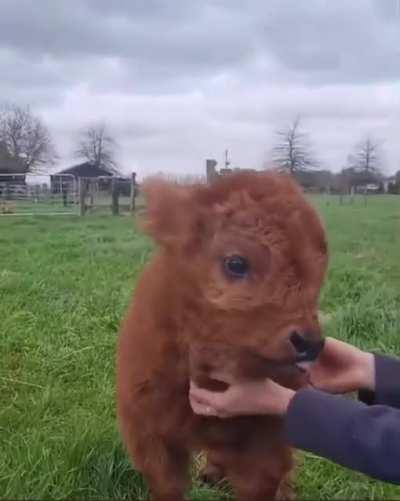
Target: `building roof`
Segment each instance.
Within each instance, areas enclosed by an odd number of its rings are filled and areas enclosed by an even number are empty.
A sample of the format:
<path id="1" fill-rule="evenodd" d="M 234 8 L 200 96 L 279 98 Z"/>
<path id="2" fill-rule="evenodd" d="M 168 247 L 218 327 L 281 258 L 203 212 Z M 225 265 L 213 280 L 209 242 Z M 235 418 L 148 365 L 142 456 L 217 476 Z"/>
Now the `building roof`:
<path id="1" fill-rule="evenodd" d="M 54 176 L 70 174 L 79 177 L 89 177 L 110 176 L 114 175 L 112 171 L 106 168 L 92 163 L 88 161 L 87 162 L 81 163 L 62 170 L 52 175 Z"/>

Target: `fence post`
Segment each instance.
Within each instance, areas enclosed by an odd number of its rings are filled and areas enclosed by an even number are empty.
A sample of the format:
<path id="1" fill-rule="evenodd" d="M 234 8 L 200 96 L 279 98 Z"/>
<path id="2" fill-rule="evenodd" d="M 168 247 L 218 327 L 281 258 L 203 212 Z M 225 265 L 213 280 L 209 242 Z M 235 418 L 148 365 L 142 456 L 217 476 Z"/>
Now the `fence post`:
<path id="1" fill-rule="evenodd" d="M 118 180 L 115 176 L 112 179 L 112 208 L 111 206 L 112 211 L 112 215 L 116 216 L 119 215 L 119 195 L 118 184 Z"/>
<path id="2" fill-rule="evenodd" d="M 40 187 L 39 185 L 35 185 L 34 188 L 34 194 L 35 192 L 34 199 L 35 203 L 38 203 L 40 198 Z"/>
<path id="3" fill-rule="evenodd" d="M 68 203 L 68 186 L 67 186 L 63 184 L 62 187 L 62 193 L 63 207 L 67 207 Z"/>
<path id="4" fill-rule="evenodd" d="M 131 178 L 131 188 L 130 207 L 130 211 L 133 212 L 135 211 L 136 205 L 136 174 L 137 173 L 133 172 Z"/>
<path id="5" fill-rule="evenodd" d="M 86 212 L 86 183 L 84 178 L 80 177 L 78 179 L 79 194 L 80 214 L 82 216 L 84 216 Z"/>

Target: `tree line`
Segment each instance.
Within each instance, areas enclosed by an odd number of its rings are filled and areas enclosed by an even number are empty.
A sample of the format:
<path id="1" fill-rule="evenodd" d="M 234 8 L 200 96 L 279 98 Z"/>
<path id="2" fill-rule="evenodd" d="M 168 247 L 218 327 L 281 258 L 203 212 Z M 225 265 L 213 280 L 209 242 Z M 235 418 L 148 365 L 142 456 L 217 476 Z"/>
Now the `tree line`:
<path id="1" fill-rule="evenodd" d="M 374 183 L 383 182 L 383 160 L 381 144 L 369 134 L 356 144 L 348 156 L 347 163 L 338 174 L 334 175 L 327 170 L 321 169 L 321 163 L 315 154 L 308 135 L 302 128 L 301 118 L 297 116 L 286 128 L 276 131 L 276 140 L 271 153 L 273 167 L 299 178 L 310 173 L 326 173 L 336 177 L 336 181 L 347 188 Z M 59 158 L 49 129 L 41 118 L 33 113 L 29 106 L 24 107 L 16 104 L 3 104 L 0 108 L 0 143 L 12 159 L 17 160 L 22 172 L 43 172 L 44 168 L 55 163 Z M 116 158 L 117 143 L 104 123 L 97 123 L 80 130 L 77 135 L 74 153 L 75 158 L 84 159 L 94 165 L 102 167 L 116 174 L 119 173 Z M 397 177 L 400 185 L 400 171 Z"/>
<path id="2" fill-rule="evenodd" d="M 274 166 L 279 170 L 287 172 L 296 177 L 300 178 L 311 172 L 322 175 L 328 171 L 323 169 L 321 164 L 314 152 L 308 134 L 302 130 L 300 117 L 298 115 L 288 127 L 276 132 L 276 143 L 272 149 L 272 158 Z M 340 191 L 347 190 L 370 184 L 382 184 L 384 177 L 384 168 L 382 144 L 370 135 L 366 135 L 358 141 L 348 155 L 346 165 L 335 175 L 331 174 L 330 181 L 334 178 L 334 183 Z M 400 170 L 396 175 L 395 184 L 400 184 Z"/>

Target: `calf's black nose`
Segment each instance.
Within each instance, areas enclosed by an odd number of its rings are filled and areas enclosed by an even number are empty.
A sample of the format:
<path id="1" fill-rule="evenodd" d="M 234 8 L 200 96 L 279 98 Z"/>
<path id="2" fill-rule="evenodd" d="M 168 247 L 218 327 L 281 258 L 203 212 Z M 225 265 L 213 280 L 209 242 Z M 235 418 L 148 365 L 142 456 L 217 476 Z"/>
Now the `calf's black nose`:
<path id="1" fill-rule="evenodd" d="M 318 356 L 322 349 L 324 345 L 324 339 L 318 338 L 311 333 L 306 332 L 304 333 L 300 333 L 294 330 L 290 335 L 290 341 L 295 349 L 296 351 L 296 362 L 311 362 L 315 360 Z"/>

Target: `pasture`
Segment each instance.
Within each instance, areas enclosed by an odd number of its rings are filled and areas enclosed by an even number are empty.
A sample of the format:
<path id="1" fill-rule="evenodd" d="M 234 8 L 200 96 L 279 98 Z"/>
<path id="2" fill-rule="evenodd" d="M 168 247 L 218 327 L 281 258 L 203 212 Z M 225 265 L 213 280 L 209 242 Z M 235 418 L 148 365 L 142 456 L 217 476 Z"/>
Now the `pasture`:
<path id="1" fill-rule="evenodd" d="M 114 348 L 119 323 L 138 275 L 151 252 L 150 242 L 135 231 L 131 218 L 92 215 L 84 218 L 69 216 L 45 217 L 0 217 L 0 309 L 1 331 L 0 356 L 0 497 L 19 499 L 67 498 L 143 498 L 145 489 L 140 477 L 132 471 L 120 443 L 115 422 L 114 395 Z M 331 255 L 329 275 L 323 291 L 321 305 L 327 333 L 369 349 L 400 355 L 400 197 L 370 197 L 367 207 L 358 199 L 353 205 L 339 205 L 337 200 L 314 199 L 324 219 L 328 233 Z M 302 499 L 400 499 L 400 488 L 369 480 L 311 455 L 298 454 L 297 494 Z M 222 500 L 230 496 L 225 490 L 209 490 L 195 481 L 191 494 L 191 500 Z"/>

